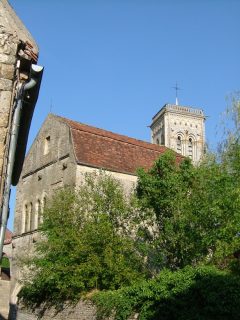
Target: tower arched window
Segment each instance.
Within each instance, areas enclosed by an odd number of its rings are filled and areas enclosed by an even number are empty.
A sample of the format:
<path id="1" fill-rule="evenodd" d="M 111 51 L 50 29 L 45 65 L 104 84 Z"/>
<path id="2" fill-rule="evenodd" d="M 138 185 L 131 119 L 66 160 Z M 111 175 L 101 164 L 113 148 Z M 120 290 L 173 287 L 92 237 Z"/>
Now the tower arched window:
<path id="1" fill-rule="evenodd" d="M 188 143 L 188 155 L 192 160 L 193 156 L 193 142 L 192 138 L 189 138 Z"/>
<path id="2" fill-rule="evenodd" d="M 28 231 L 30 231 L 34 229 L 34 217 L 33 206 L 31 202 L 29 205 L 29 220 L 28 227 Z"/>
<path id="3" fill-rule="evenodd" d="M 25 233 L 27 230 L 28 212 L 28 207 L 26 203 L 23 208 L 22 223 L 22 233 Z"/>
<path id="4" fill-rule="evenodd" d="M 164 138 L 164 134 L 161 134 L 161 145 L 164 145 L 165 143 Z"/>
<path id="5" fill-rule="evenodd" d="M 177 138 L 177 143 L 176 141 L 177 147 L 177 151 L 178 153 L 182 153 L 182 140 L 180 135 L 178 135 Z"/>
<path id="6" fill-rule="evenodd" d="M 27 205 L 26 203 L 25 208 L 25 225 L 24 232 L 26 232 L 30 231 L 31 221 L 31 205 Z"/>
<path id="7" fill-rule="evenodd" d="M 159 139 L 157 137 L 156 142 L 156 144 L 159 145 L 160 143 L 159 144 Z"/>
<path id="8" fill-rule="evenodd" d="M 45 209 L 47 200 L 46 197 L 46 196 L 43 197 L 42 206 L 42 213 L 44 209 Z"/>
<path id="9" fill-rule="evenodd" d="M 39 199 L 38 198 L 36 203 L 35 210 L 35 229 L 37 229 L 41 221 L 41 203 Z"/>

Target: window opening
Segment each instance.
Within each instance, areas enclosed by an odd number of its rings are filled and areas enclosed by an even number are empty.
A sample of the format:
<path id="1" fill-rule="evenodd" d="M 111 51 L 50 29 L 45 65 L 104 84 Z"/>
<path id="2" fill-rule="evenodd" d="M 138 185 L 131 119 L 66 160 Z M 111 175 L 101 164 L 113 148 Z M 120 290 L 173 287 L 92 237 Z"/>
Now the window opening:
<path id="1" fill-rule="evenodd" d="M 51 140 L 50 136 L 48 136 L 45 138 L 44 149 L 44 155 L 48 154 L 50 149 L 50 140 Z"/>
<path id="2" fill-rule="evenodd" d="M 22 219 L 23 217 L 22 224 L 22 233 L 26 232 L 27 228 L 27 221 L 28 211 L 27 204 L 25 204 L 23 210 L 23 215 Z"/>
<path id="3" fill-rule="evenodd" d="M 188 155 L 192 160 L 193 154 L 193 143 L 192 138 L 189 138 L 188 145 Z"/>
<path id="4" fill-rule="evenodd" d="M 177 151 L 178 153 L 182 153 L 182 145 L 181 136 L 178 136 L 177 139 Z"/>
<path id="5" fill-rule="evenodd" d="M 31 202 L 29 205 L 29 222 L 28 231 L 30 231 L 34 229 L 34 217 L 33 206 Z"/>
<path id="6" fill-rule="evenodd" d="M 164 138 L 164 134 L 161 134 L 161 145 L 164 145 L 165 143 Z"/>
<path id="7" fill-rule="evenodd" d="M 28 205 L 25 205 L 25 227 L 24 231 L 27 232 L 29 231 L 29 227 L 30 223 L 29 224 L 30 220 L 29 209 Z"/>

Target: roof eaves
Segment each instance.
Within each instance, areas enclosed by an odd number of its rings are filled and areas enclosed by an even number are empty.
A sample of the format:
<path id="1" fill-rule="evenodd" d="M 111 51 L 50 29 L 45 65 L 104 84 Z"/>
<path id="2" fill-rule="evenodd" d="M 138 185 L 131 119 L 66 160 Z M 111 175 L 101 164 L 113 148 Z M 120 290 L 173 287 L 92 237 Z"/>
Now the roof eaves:
<path id="1" fill-rule="evenodd" d="M 137 176 L 137 173 L 130 172 L 130 171 L 128 172 L 123 170 L 119 170 L 111 168 L 104 167 L 100 166 L 94 165 L 87 163 L 81 162 L 83 161 L 76 160 L 76 161 L 78 165 L 82 165 L 88 167 L 102 170 L 107 171 L 109 171 L 119 173 L 135 176 Z"/>

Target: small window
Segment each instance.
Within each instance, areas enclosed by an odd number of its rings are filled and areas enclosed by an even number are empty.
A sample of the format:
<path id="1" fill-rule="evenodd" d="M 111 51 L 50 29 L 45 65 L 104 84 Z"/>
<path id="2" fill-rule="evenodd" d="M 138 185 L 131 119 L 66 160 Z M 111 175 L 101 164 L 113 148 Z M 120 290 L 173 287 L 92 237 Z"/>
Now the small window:
<path id="1" fill-rule="evenodd" d="M 38 199 L 36 203 L 35 210 L 35 228 L 36 230 L 41 222 L 41 203 L 39 199 Z"/>
<path id="2" fill-rule="evenodd" d="M 164 138 L 164 134 L 161 134 L 161 145 L 164 145 L 165 143 Z"/>
<path id="3" fill-rule="evenodd" d="M 43 212 L 46 207 L 47 199 L 45 195 L 42 200 L 41 214 L 42 212 L 43 214 Z"/>
<path id="4" fill-rule="evenodd" d="M 34 217 L 33 206 L 31 202 L 29 205 L 29 222 L 28 231 L 30 231 L 34 229 Z"/>
<path id="5" fill-rule="evenodd" d="M 31 206 L 29 205 L 25 205 L 25 228 L 24 232 L 28 232 L 30 231 L 31 215 Z"/>
<path id="6" fill-rule="evenodd" d="M 177 139 L 177 151 L 178 153 L 182 153 L 182 145 L 181 136 L 178 136 Z"/>
<path id="7" fill-rule="evenodd" d="M 160 143 L 159 144 L 159 139 L 157 137 L 156 142 L 156 144 L 159 145 Z"/>
<path id="8" fill-rule="evenodd" d="M 48 154 L 50 149 L 50 143 L 51 139 L 50 136 L 48 136 L 45 138 L 44 147 L 44 155 Z"/>
<path id="9" fill-rule="evenodd" d="M 192 160 L 193 154 L 193 143 L 192 138 L 189 138 L 188 145 L 188 155 Z"/>
<path id="10" fill-rule="evenodd" d="M 23 209 L 22 222 L 22 233 L 26 232 L 27 228 L 28 211 L 28 209 L 27 204 L 25 204 Z"/>

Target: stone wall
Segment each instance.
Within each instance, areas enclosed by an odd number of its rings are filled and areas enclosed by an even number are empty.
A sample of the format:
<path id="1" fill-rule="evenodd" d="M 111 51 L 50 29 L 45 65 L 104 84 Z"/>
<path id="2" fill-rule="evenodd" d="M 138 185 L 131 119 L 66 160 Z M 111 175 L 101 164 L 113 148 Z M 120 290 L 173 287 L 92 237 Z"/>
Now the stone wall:
<path id="1" fill-rule="evenodd" d="M 8 150 L 9 134 L 11 127 L 11 123 L 13 102 L 16 95 L 16 89 L 19 84 L 28 81 L 29 69 L 32 62 L 36 63 L 37 60 L 38 50 L 36 43 L 28 31 L 17 16 L 7 0 L 1 0 L 0 3 L 0 207 L 1 207 L 7 161 L 8 161 Z M 28 67 L 20 67 L 17 63 L 18 59 L 20 63 L 23 60 L 29 62 Z"/>
<path id="2" fill-rule="evenodd" d="M 51 308 L 44 310 L 44 307 L 36 310 L 33 312 L 20 306 L 19 305 L 17 320 L 36 320 L 40 318 L 43 320 L 48 320 L 52 319 L 59 320 L 65 319 L 72 320 L 96 320 L 96 309 L 92 303 L 90 302 L 81 301 L 74 307 L 65 305 L 62 309 L 62 310 L 57 312 L 55 308 Z"/>
<path id="3" fill-rule="evenodd" d="M 8 151 L 10 138 L 10 134 L 12 126 L 13 108 L 19 87 L 28 81 L 30 73 L 30 67 L 32 63 L 36 63 L 38 55 L 38 48 L 34 40 L 14 11 L 7 0 L 1 0 L 0 3 L 0 208 L 2 208 L 4 184 L 5 185 L 6 170 L 8 162 Z M 10 282 L 1 280 L 0 285 L 0 318 L 7 318 L 7 314 L 9 302 Z M 10 251 L 7 256 L 11 256 Z"/>
<path id="4" fill-rule="evenodd" d="M 0 320 L 5 318 L 6 319 L 8 318 L 9 304 L 10 285 L 10 281 L 6 280 L 1 280 L 0 278 Z"/>
<path id="5" fill-rule="evenodd" d="M 8 32 L 2 27 L 0 29 L 0 182 L 1 180 L 0 198 L 2 195 L 3 182 L 4 164 L 4 160 L 5 150 L 9 136 L 10 118 L 12 103 L 12 98 L 14 95 L 14 85 L 15 69 L 17 50 L 17 45 L 18 43 L 16 39 L 12 34 Z"/>
<path id="6" fill-rule="evenodd" d="M 57 320 L 97 320 L 96 307 L 89 301 L 79 301 L 77 305 L 75 306 L 64 305 L 60 311 L 56 311 L 56 309 L 52 308 L 40 308 L 34 311 L 32 311 L 21 306 L 19 306 L 17 314 L 17 318 L 13 320 L 48 320 L 52 319 Z M 130 320 L 135 320 L 139 319 L 138 314 L 135 314 L 128 319 Z M 104 320 L 115 320 L 111 317 Z"/>

